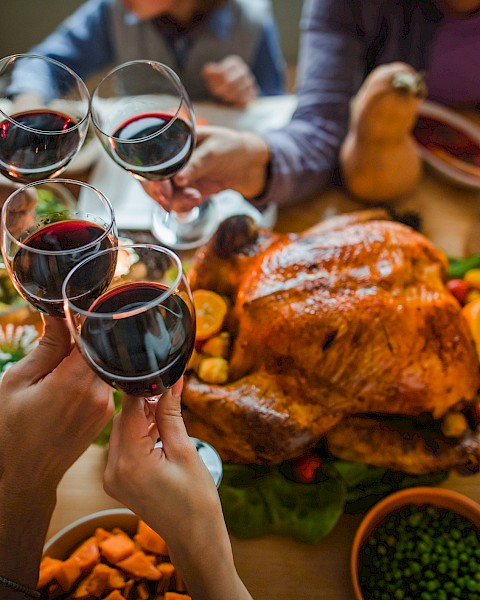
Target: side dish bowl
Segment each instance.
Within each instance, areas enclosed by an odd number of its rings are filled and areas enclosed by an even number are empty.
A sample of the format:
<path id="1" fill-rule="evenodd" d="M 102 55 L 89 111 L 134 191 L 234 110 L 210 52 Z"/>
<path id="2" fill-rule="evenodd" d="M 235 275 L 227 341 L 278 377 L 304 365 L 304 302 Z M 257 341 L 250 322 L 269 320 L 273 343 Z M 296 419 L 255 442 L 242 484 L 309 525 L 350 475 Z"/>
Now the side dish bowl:
<path id="1" fill-rule="evenodd" d="M 97 528 L 102 528 L 108 530 L 115 528 L 121 528 L 127 533 L 131 535 L 135 534 L 139 519 L 134 513 L 127 509 L 121 508 L 115 508 L 92 513 L 76 520 L 60 530 L 47 541 L 44 547 L 44 555 L 63 560 L 78 546 L 86 539 L 90 536 L 94 534 Z"/>
<path id="2" fill-rule="evenodd" d="M 414 487 L 391 494 L 376 504 L 365 516 L 356 532 L 353 543 L 350 562 L 350 568 L 353 587 L 356 600 L 366 600 L 372 596 L 364 592 L 360 575 L 362 564 L 362 554 L 365 546 L 392 516 L 412 506 L 417 507 L 421 510 L 425 510 L 430 507 L 439 511 L 447 511 L 466 520 L 472 525 L 472 529 L 480 541 L 480 505 L 473 500 L 457 492 L 437 487 Z M 395 569 L 401 572 L 401 567 L 396 566 L 391 560 L 390 567 L 392 575 Z M 400 540 L 400 533 L 392 535 Z M 423 571 L 427 572 L 427 567 L 422 564 Z M 383 574 L 375 573 L 376 579 Z M 420 558 L 417 564 L 421 564 Z M 397 598 L 393 594 L 391 598 Z"/>

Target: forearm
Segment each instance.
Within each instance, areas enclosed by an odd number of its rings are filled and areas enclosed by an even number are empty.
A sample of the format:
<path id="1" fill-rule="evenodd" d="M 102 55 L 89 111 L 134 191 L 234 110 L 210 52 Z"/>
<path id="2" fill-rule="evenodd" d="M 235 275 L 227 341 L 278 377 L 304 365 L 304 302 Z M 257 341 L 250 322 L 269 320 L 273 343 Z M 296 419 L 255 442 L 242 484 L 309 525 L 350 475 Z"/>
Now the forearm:
<path id="1" fill-rule="evenodd" d="M 270 148 L 270 180 L 260 199 L 265 202 L 289 203 L 319 193 L 330 180 L 331 175 L 337 164 L 339 147 L 348 129 L 349 103 L 361 82 L 364 50 L 359 39 L 355 34 L 355 18 L 348 3 L 329 1 L 315 3 L 311 1 L 305 2 L 302 17 L 302 31 L 299 61 L 297 72 L 297 107 L 290 123 L 279 131 L 265 132 L 264 137 Z"/>
<path id="2" fill-rule="evenodd" d="M 42 491 L 36 492 L 34 488 L 19 493 L 14 492 L 16 486 L 8 483 L 4 478 L 0 480 L 0 576 L 13 581 L 35 591 L 38 579 L 38 569 L 47 532 L 56 501 L 55 493 L 47 495 Z M 19 593 L 2 586 L 0 596 L 4 600 L 17 600 L 22 597 Z"/>
<path id="3" fill-rule="evenodd" d="M 252 600 L 251 596 L 236 571 L 230 541 L 223 519 L 213 526 L 211 520 L 204 524 L 204 532 L 196 525 L 189 539 L 177 539 L 169 544 L 171 559 L 183 578 L 189 593 L 194 600 L 222 600 L 226 598 L 230 600 Z"/>

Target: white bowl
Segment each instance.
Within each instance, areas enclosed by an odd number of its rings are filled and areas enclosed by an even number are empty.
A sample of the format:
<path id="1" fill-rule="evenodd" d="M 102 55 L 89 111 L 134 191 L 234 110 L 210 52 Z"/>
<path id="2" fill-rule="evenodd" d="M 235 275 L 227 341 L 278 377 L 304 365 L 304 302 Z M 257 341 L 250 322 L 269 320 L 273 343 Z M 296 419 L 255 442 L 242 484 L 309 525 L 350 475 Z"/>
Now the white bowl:
<path id="1" fill-rule="evenodd" d="M 46 543 L 44 547 L 44 555 L 59 559 L 64 560 L 70 555 L 72 551 L 88 538 L 94 534 L 98 527 L 108 530 L 118 527 L 122 529 L 131 536 L 136 533 L 139 518 L 128 509 L 119 508 L 115 509 L 110 509 L 90 514 L 75 521 L 65 527 L 51 537 Z"/>

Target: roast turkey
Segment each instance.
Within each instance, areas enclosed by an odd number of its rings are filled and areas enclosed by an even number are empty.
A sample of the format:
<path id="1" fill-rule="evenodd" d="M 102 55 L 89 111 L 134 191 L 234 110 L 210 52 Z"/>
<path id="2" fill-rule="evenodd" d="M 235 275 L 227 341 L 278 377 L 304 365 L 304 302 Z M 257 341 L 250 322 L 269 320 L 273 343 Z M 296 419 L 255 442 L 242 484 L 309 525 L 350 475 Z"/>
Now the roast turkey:
<path id="1" fill-rule="evenodd" d="M 232 217 L 222 224 L 210 242 L 198 251 L 189 275 L 192 289 L 207 288 L 230 298 L 231 308 L 227 325 L 232 337 L 229 379 L 224 385 L 206 384 L 191 372 L 186 375 L 183 396 L 185 418 L 190 433 L 214 445 L 225 461 L 274 464 L 294 457 L 322 441 L 333 456 L 418 473 L 454 468 L 473 472 L 479 469 L 480 428 L 470 409 L 477 390 L 479 364 L 473 339 L 457 301 L 445 288 L 447 258 L 426 238 L 405 225 L 385 219 L 383 213 L 367 211 L 335 217 L 299 234 L 279 234 L 257 229 L 247 216 Z M 460 415 L 467 426 L 447 437 L 441 429 L 447 415 Z"/>

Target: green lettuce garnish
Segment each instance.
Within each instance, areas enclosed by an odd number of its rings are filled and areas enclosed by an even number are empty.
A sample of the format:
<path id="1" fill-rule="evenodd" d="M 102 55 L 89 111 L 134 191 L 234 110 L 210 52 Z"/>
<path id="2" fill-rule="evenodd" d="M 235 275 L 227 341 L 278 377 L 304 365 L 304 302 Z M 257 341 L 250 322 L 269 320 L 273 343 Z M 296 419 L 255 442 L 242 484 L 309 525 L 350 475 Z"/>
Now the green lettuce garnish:
<path id="1" fill-rule="evenodd" d="M 297 483 L 284 475 L 289 472 L 284 465 L 263 468 L 255 465 L 224 465 L 224 474 L 219 490 L 226 522 L 231 534 L 239 538 L 251 538 L 271 534 L 285 535 L 305 544 L 316 544 L 333 529 L 344 512 L 352 513 L 365 511 L 383 497 L 399 489 L 419 485 L 436 485 L 445 480 L 449 474 L 443 472 L 422 476 L 411 476 L 403 473 L 353 462 L 334 460 L 327 460 L 322 467 L 322 472 L 312 484 Z"/>

